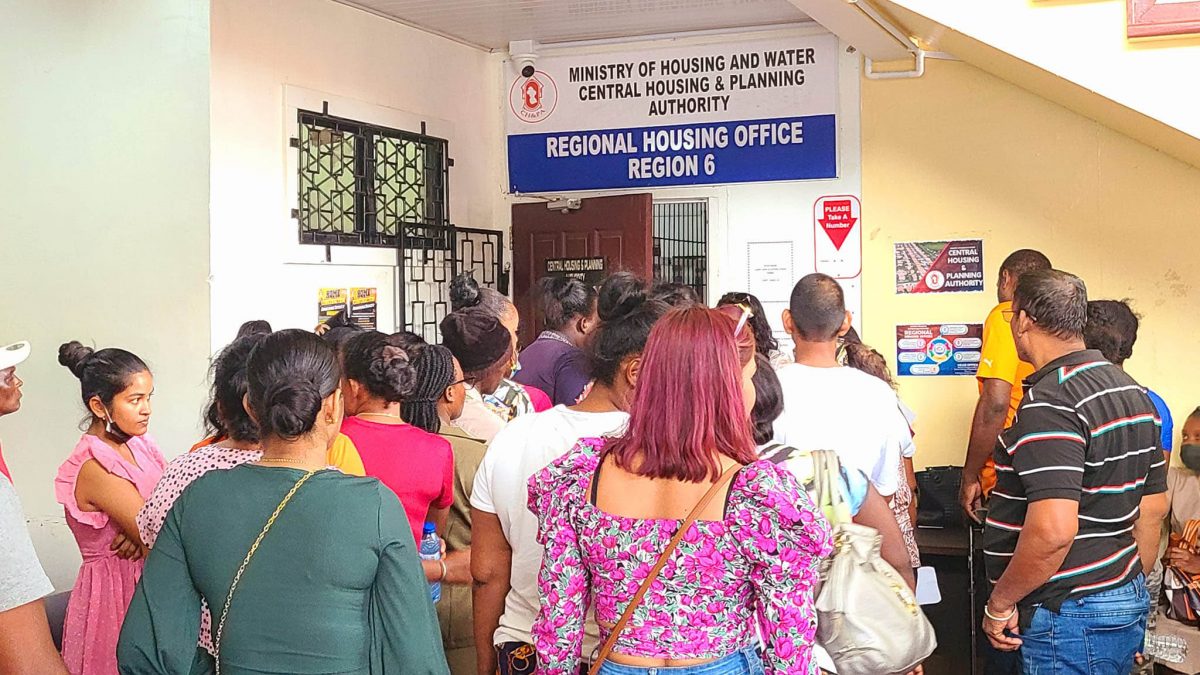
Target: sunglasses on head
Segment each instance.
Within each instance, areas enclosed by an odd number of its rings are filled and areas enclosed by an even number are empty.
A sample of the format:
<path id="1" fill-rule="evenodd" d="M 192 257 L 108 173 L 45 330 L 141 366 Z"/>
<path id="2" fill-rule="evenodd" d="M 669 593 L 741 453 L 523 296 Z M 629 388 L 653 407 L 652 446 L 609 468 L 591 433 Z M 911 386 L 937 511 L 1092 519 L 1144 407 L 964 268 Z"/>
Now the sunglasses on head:
<path id="1" fill-rule="evenodd" d="M 736 306 L 742 311 L 742 315 L 738 322 L 734 332 L 735 337 L 739 336 L 743 329 L 754 315 L 749 306 L 743 303 L 737 303 Z"/>

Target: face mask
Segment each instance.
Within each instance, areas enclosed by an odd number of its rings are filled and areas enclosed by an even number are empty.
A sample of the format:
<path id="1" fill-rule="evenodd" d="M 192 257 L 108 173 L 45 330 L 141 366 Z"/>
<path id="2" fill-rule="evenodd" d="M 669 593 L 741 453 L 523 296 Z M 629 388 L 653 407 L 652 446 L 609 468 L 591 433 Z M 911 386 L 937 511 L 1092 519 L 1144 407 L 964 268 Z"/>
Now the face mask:
<path id="1" fill-rule="evenodd" d="M 113 439 L 122 444 L 128 442 L 134 435 L 128 434 L 120 429 L 119 425 L 114 421 L 111 414 L 106 409 L 106 423 L 105 430 Z"/>
<path id="2" fill-rule="evenodd" d="M 1193 471 L 1200 472 L 1200 444 L 1183 444 L 1180 449 L 1180 458 L 1185 467 Z"/>

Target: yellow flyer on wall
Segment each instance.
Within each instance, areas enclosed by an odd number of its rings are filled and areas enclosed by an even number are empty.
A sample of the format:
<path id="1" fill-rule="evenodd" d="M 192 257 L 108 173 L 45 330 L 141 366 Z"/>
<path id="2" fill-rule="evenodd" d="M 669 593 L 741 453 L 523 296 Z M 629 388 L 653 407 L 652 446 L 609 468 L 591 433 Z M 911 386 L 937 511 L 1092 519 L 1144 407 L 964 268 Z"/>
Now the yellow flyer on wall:
<path id="1" fill-rule="evenodd" d="M 375 330 L 377 326 L 377 289 L 373 287 L 350 288 L 349 311 L 349 318 L 351 323 L 366 330 Z"/>
<path id="2" fill-rule="evenodd" d="M 339 312 L 348 308 L 348 294 L 346 289 L 342 288 L 321 288 L 318 294 L 318 323 L 324 323 Z"/>

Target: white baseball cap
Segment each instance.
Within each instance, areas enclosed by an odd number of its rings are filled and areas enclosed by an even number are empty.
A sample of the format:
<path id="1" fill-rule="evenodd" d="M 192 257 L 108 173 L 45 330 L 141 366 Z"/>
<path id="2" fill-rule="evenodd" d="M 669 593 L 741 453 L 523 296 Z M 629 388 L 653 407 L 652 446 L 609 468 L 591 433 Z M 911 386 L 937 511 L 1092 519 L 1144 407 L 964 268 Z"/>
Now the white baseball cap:
<path id="1" fill-rule="evenodd" d="M 0 370 L 5 370 L 20 364 L 26 360 L 30 355 L 31 347 L 29 341 L 22 341 L 11 344 L 0 349 Z"/>

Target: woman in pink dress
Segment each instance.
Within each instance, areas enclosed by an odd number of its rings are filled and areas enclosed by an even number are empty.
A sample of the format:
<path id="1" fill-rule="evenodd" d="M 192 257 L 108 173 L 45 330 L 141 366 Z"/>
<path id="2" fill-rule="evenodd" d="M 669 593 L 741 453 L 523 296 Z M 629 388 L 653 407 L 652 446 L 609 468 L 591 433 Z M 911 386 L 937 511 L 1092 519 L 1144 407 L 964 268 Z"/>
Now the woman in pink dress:
<path id="1" fill-rule="evenodd" d="M 67 610 L 63 638 L 63 658 L 71 675 L 116 675 L 116 646 L 122 622 L 142 569 L 145 550 L 135 519 L 165 469 L 165 460 L 153 441 L 147 435 L 154 381 L 146 364 L 133 353 L 119 349 L 93 350 L 73 341 L 60 346 L 58 361 L 80 379 L 82 399 L 89 413 L 89 426 L 70 456 L 60 467 L 55 482 L 56 499 L 64 506 L 67 523 L 76 539 L 83 561 Z"/>

